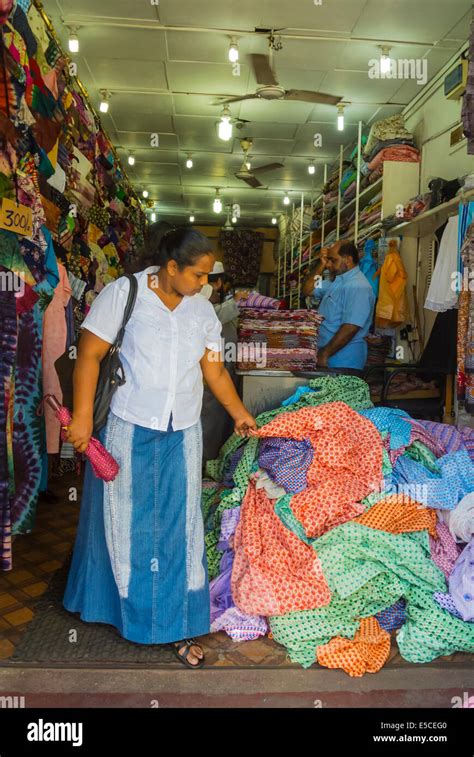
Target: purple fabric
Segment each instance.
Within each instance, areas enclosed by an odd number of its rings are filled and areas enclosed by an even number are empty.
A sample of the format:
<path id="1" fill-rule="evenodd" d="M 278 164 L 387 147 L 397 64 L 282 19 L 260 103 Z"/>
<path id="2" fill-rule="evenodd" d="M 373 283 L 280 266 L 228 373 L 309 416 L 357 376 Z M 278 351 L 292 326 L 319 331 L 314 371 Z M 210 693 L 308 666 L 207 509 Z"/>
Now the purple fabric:
<path id="1" fill-rule="evenodd" d="M 241 507 L 239 506 L 222 511 L 220 538 L 217 548 L 221 551 L 231 549 L 229 541 L 234 534 L 238 523 L 240 519 L 240 515 Z"/>
<path id="2" fill-rule="evenodd" d="M 390 631 L 400 628 L 405 623 L 406 617 L 405 609 L 406 605 L 404 600 L 400 599 L 392 606 L 376 614 L 375 617 L 383 630 Z"/>
<path id="3" fill-rule="evenodd" d="M 446 523 L 438 521 L 436 528 L 439 539 L 433 539 L 433 537 L 429 536 L 431 557 L 437 566 L 444 574 L 448 579 L 458 558 L 460 550 L 453 537 Z"/>
<path id="4" fill-rule="evenodd" d="M 234 555 L 233 550 L 227 550 L 221 559 L 220 566 L 220 575 L 215 578 L 210 582 L 211 624 L 227 609 L 234 606 L 231 590 L 231 577 Z"/>
<path id="5" fill-rule="evenodd" d="M 449 578 L 449 591 L 456 607 L 464 621 L 472 621 L 474 618 L 474 537 L 464 549 L 458 558 Z"/>
<path id="6" fill-rule="evenodd" d="M 288 493 L 298 493 L 304 491 L 307 487 L 307 472 L 313 460 L 314 451 L 310 442 L 306 439 L 301 441 L 283 438 L 264 438 L 260 444 L 259 463 L 260 467 L 266 470 L 272 480 L 284 489 Z"/>
<path id="7" fill-rule="evenodd" d="M 248 641 L 256 639 L 267 634 L 269 630 L 266 619 L 262 616 L 251 616 L 245 615 L 235 607 L 229 607 L 211 626 L 211 632 L 225 631 L 234 641 Z"/>
<path id="8" fill-rule="evenodd" d="M 451 425 L 424 420 L 415 420 L 411 419 L 410 421 L 414 426 L 423 428 L 444 450 L 443 454 L 450 452 L 455 452 L 461 450 L 466 449 L 465 439 L 472 438 L 472 445 L 474 449 L 474 432 L 470 429 L 464 429 L 460 432 L 456 427 Z M 464 434 L 465 430 L 469 433 Z M 469 452 L 472 461 L 473 458 Z"/>
<path id="9" fill-rule="evenodd" d="M 456 607 L 453 598 L 450 593 L 435 592 L 433 596 L 436 602 L 444 609 L 456 617 L 462 620 L 463 619 L 461 614 Z M 474 622 L 472 619 L 469 623 L 470 622 Z"/>
<path id="10" fill-rule="evenodd" d="M 235 483 L 233 480 L 233 475 L 242 456 L 245 449 L 245 445 L 242 445 L 230 456 L 227 469 L 224 475 L 223 482 L 224 486 L 231 488 L 235 487 Z"/>

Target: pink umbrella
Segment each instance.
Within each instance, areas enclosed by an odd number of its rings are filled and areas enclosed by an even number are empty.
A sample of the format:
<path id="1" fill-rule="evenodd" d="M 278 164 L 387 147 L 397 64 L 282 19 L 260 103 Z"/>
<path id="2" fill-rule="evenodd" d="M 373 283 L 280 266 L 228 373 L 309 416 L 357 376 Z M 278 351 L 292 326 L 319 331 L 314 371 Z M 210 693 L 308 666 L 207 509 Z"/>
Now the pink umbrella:
<path id="1" fill-rule="evenodd" d="M 91 464 L 94 474 L 106 482 L 114 480 L 119 471 L 119 465 L 112 456 L 96 438 L 91 437 L 85 453 Z M 60 422 L 62 427 L 66 426 L 70 423 L 72 416 L 70 412 L 66 407 L 62 406 L 54 395 L 47 394 L 44 399 L 52 409 Z M 62 429 L 61 434 L 63 442 L 67 440 L 67 436 Z"/>

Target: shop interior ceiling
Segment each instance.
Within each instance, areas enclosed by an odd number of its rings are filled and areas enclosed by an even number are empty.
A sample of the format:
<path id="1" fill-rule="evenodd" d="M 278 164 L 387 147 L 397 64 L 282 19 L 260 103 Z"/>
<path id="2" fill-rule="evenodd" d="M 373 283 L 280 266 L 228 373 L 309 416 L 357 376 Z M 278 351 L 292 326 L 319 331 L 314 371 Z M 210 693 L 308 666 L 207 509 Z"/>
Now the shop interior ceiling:
<path id="1" fill-rule="evenodd" d="M 241 225 L 269 225 L 272 216 L 282 212 L 284 192 L 288 192 L 292 202 L 298 203 L 302 192 L 316 196 L 322 185 L 323 165 L 336 161 L 340 145 L 356 140 L 359 119 L 366 125 L 400 111 L 422 89 L 415 79 L 369 79 L 369 60 L 381 57 L 379 45 L 388 44 L 392 59 L 426 60 L 429 82 L 468 38 L 472 0 L 320 0 L 227 0 L 100 0 L 46 0 L 43 4 L 67 50 L 68 27 L 76 26 L 81 48 L 76 56 L 78 74 L 98 110 L 101 89 L 111 94 L 109 112 L 102 115 L 103 123 L 116 146 L 137 191 L 148 190 L 159 217 L 182 222 L 192 211 L 199 223 L 217 223 L 212 204 L 218 187 L 224 206 L 219 222 L 225 220 L 225 207 L 237 202 L 241 209 Z M 221 98 L 253 94 L 259 86 L 249 56 L 269 52 L 268 33 L 256 30 L 275 30 L 275 48 L 272 55 L 278 81 L 282 88 L 311 90 L 341 97 L 344 105 L 345 131 L 336 131 L 337 106 L 300 101 L 251 99 L 230 103 L 234 137 L 227 143 L 218 138 L 216 127 L 222 112 Z M 258 175 L 263 187 L 253 188 L 234 176 L 242 166 L 241 138 L 251 138 L 250 168 L 280 162 L 283 167 Z M 227 54 L 233 36 L 239 47 L 240 76 L 235 75 Z M 151 146 L 151 134 L 159 134 L 159 147 Z M 314 134 L 321 134 L 322 147 L 314 147 Z M 135 166 L 127 166 L 128 151 L 133 151 Z M 308 164 L 315 160 L 316 175 L 308 174 Z M 193 161 L 192 169 L 185 168 L 189 154 Z"/>

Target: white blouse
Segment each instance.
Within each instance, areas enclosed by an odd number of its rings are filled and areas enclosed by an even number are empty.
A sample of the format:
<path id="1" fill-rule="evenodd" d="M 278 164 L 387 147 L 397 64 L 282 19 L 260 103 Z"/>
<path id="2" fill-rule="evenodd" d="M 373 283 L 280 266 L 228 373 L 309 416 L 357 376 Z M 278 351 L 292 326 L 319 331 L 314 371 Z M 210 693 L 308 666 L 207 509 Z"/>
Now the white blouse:
<path id="1" fill-rule="evenodd" d="M 156 265 L 135 274 L 138 282 L 137 298 L 133 312 L 125 330 L 121 353 L 126 383 L 117 389 L 111 403 L 111 411 L 120 418 L 145 427 L 161 431 L 167 431 L 171 413 L 173 430 L 185 429 L 197 423 L 201 413 L 203 390 L 202 370 L 199 363 L 207 348 L 217 352 L 221 351 L 221 325 L 210 302 L 199 294 L 191 297 L 185 296 L 172 312 L 149 287 L 147 275 L 160 270 Z M 111 344 L 115 341 L 122 322 L 129 289 L 129 280 L 123 277 L 106 286 L 97 296 L 81 326 Z"/>

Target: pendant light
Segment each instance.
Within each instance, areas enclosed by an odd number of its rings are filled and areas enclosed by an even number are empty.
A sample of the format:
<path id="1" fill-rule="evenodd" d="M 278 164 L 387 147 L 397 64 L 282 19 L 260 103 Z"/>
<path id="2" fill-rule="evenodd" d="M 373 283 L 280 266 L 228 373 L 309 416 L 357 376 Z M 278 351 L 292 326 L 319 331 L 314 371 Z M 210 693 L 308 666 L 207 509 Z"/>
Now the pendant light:
<path id="1" fill-rule="evenodd" d="M 380 46 L 382 51 L 380 62 L 380 73 L 384 75 L 390 72 L 391 68 L 391 60 L 389 55 L 391 48 L 385 45 L 384 46 Z"/>
<path id="2" fill-rule="evenodd" d="M 283 204 L 285 205 L 289 205 L 290 203 L 290 199 L 288 193 L 285 193 L 284 199 L 283 200 Z"/>
<path id="3" fill-rule="evenodd" d="M 147 199 L 149 195 L 149 193 L 145 188 L 142 193 L 142 197 L 145 199 Z"/>
<path id="4" fill-rule="evenodd" d="M 190 223 L 194 223 L 195 219 L 195 216 L 191 214 L 189 217 L 189 221 Z"/>
<path id="5" fill-rule="evenodd" d="M 193 166 L 193 161 L 190 154 L 188 157 L 186 161 L 186 167 L 187 169 L 191 169 Z"/>
<path id="6" fill-rule="evenodd" d="M 223 109 L 221 116 L 221 120 L 218 126 L 218 135 L 221 140 L 225 141 L 229 141 L 232 137 L 232 130 L 231 115 L 230 110 L 226 105 Z"/>
<path id="7" fill-rule="evenodd" d="M 151 220 L 153 223 L 157 221 L 156 220 L 157 217 L 155 212 L 152 212 L 151 215 Z"/>
<path id="8" fill-rule="evenodd" d="M 128 157 L 128 163 L 131 167 L 132 166 L 135 164 L 135 158 L 131 151 Z"/>
<path id="9" fill-rule="evenodd" d="M 229 48 L 228 56 L 231 63 L 234 63 L 238 62 L 239 58 L 239 51 L 237 43 L 235 38 L 231 38 L 231 42 Z"/>
<path id="10" fill-rule="evenodd" d="M 273 225 L 276 225 L 277 223 L 277 219 L 276 217 L 272 217 L 272 221 L 271 221 Z"/>
<path id="11" fill-rule="evenodd" d="M 338 131 L 343 131 L 344 129 L 345 124 L 344 117 L 344 104 L 340 104 L 336 107 L 338 107 L 337 126 Z"/>
<path id="12" fill-rule="evenodd" d="M 216 196 L 213 203 L 213 209 L 216 214 L 217 214 L 221 213 L 222 209 L 222 201 L 220 197 L 219 189 L 216 189 Z"/>
<path id="13" fill-rule="evenodd" d="M 70 52 L 76 55 L 79 51 L 79 39 L 77 33 L 78 27 L 74 26 L 69 27 L 69 32 L 68 47 Z"/>
<path id="14" fill-rule="evenodd" d="M 104 113 L 108 113 L 109 107 L 110 94 L 107 90 L 103 89 L 104 90 L 100 90 L 101 98 L 100 107 L 99 105 L 100 112 Z"/>
<path id="15" fill-rule="evenodd" d="M 236 224 L 238 219 L 237 218 L 234 214 L 231 219 L 233 224 Z"/>
<path id="16" fill-rule="evenodd" d="M 308 172 L 310 175 L 314 175 L 316 171 L 316 166 L 315 168 L 314 162 L 313 162 L 309 164 L 308 168 Z"/>

